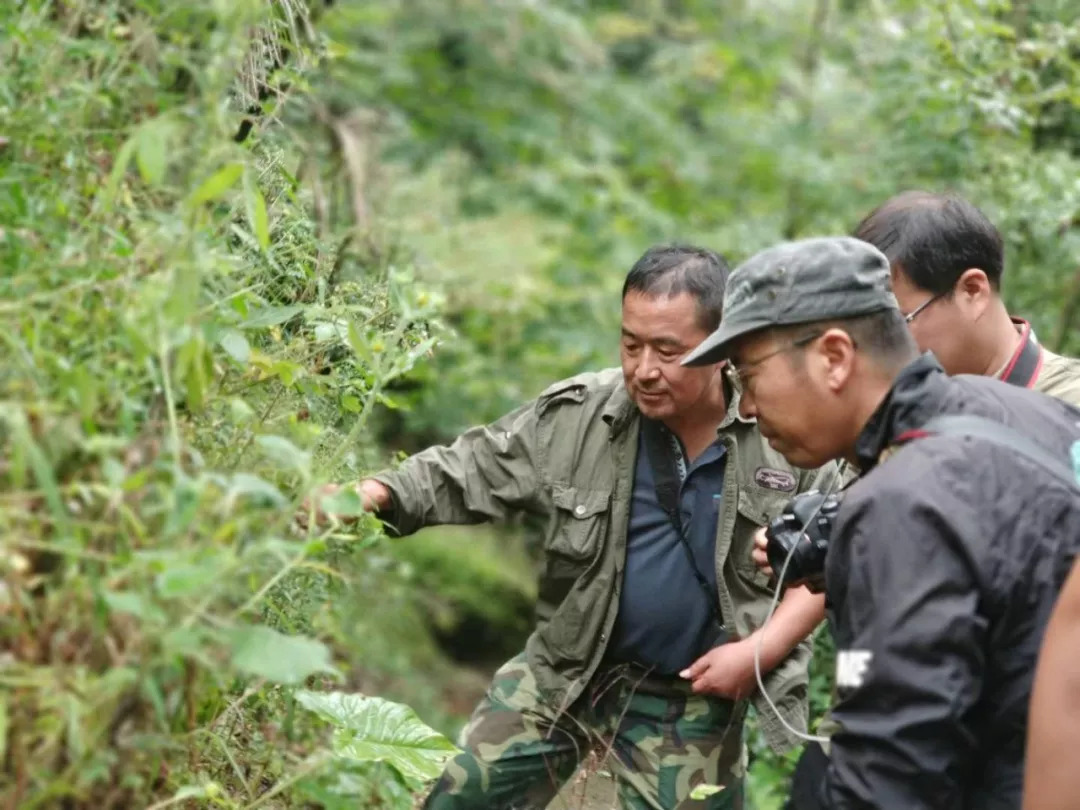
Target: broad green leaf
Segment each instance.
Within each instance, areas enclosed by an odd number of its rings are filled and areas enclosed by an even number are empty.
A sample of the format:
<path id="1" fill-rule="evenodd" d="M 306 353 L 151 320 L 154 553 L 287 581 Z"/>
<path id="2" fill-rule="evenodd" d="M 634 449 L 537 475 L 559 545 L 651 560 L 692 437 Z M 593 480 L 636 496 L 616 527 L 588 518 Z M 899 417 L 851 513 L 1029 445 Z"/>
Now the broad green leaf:
<path id="1" fill-rule="evenodd" d="M 350 346 L 353 350 L 357 357 L 369 366 L 374 365 L 374 361 L 373 350 L 366 336 L 360 332 L 354 323 L 350 322 L 348 326 L 347 337 Z"/>
<path id="2" fill-rule="evenodd" d="M 301 683 L 308 677 L 316 673 L 339 674 L 333 666 L 329 649 L 321 641 L 303 636 L 288 636 L 264 626 L 249 626 L 233 632 L 231 640 L 233 666 L 242 673 L 277 683 L 292 685 Z"/>
<path id="3" fill-rule="evenodd" d="M 270 483 L 255 475 L 247 473 L 237 473 L 231 477 L 228 495 L 230 499 L 242 496 L 246 496 L 265 503 L 270 506 L 280 507 L 287 503 L 286 499 L 278 489 Z"/>
<path id="4" fill-rule="evenodd" d="M 205 633 L 198 629 L 179 626 L 171 630 L 166 631 L 161 638 L 161 643 L 163 650 L 171 654 L 201 659 L 207 651 L 208 640 Z"/>
<path id="5" fill-rule="evenodd" d="M 339 692 L 322 693 L 303 690 L 296 693 L 297 702 L 334 726 L 333 752 L 340 757 L 363 762 L 379 761 L 388 763 L 405 778 L 415 781 L 427 781 L 438 777 L 447 761 L 458 752 L 457 747 L 445 737 L 422 722 L 410 707 L 375 697 Z"/>
<path id="6" fill-rule="evenodd" d="M 290 305 L 290 306 L 270 307 L 256 311 L 248 318 L 239 324 L 243 329 L 260 328 L 280 324 L 291 319 L 304 310 L 302 305 Z"/>
<path id="7" fill-rule="evenodd" d="M 414 796 L 407 783 L 387 763 L 356 763 L 342 758 L 330 762 L 318 772 L 297 785 L 297 796 L 307 799 L 323 810 L 357 810 L 357 808 L 378 806 L 382 810 L 411 810 L 414 806 Z"/>
<path id="8" fill-rule="evenodd" d="M 120 592 L 107 592 L 103 594 L 103 598 L 110 611 L 130 614 L 136 617 L 142 617 L 145 613 L 145 605 L 144 601 L 140 595 L 132 593 Z"/>
<path id="9" fill-rule="evenodd" d="M 291 386 L 302 373 L 303 369 L 298 364 L 286 361 L 280 361 L 273 364 L 270 369 L 270 372 L 278 377 L 284 385 Z"/>
<path id="10" fill-rule="evenodd" d="M 256 437 L 256 443 L 267 457 L 281 465 L 305 474 L 309 469 L 311 461 L 310 454 L 300 449 L 283 437 L 270 435 Z"/>
<path id="11" fill-rule="evenodd" d="M 101 596 L 111 612 L 129 614 L 140 619 L 161 621 L 164 617 L 159 608 L 147 600 L 140 594 L 129 592 L 122 592 L 106 591 Z"/>
<path id="12" fill-rule="evenodd" d="M 255 412 L 247 402 L 241 398 L 237 397 L 233 397 L 229 401 L 230 412 L 233 422 L 237 424 L 244 424 L 253 418 Z"/>
<path id="13" fill-rule="evenodd" d="M 219 345 L 235 360 L 240 363 L 246 363 L 250 357 L 251 348 L 248 342 L 242 333 L 236 330 L 228 330 L 223 334 L 219 340 Z"/>
<path id="14" fill-rule="evenodd" d="M 233 163 L 225 166 L 206 179 L 192 195 L 190 201 L 193 206 L 215 199 L 221 196 L 231 188 L 243 174 L 243 164 Z"/>
<path id="15" fill-rule="evenodd" d="M 269 249 L 270 243 L 270 235 L 268 214 L 265 200 L 253 177 L 249 174 L 245 178 L 245 199 L 247 214 L 251 228 L 261 249 L 265 251 Z"/>
<path id="16" fill-rule="evenodd" d="M 724 786 L 720 785 L 703 783 L 696 786 L 690 791 L 690 798 L 693 800 L 703 800 L 724 790 Z"/>
<path id="17" fill-rule="evenodd" d="M 157 118 L 144 124 L 140 127 L 136 136 L 136 163 L 143 180 L 149 185 L 156 186 L 163 180 L 168 164 L 169 135 L 170 131 L 166 123 Z"/>
<path id="18" fill-rule="evenodd" d="M 211 562 L 201 564 L 183 563 L 170 565 L 155 578 L 155 585 L 160 596 L 167 598 L 178 598 L 198 592 L 204 592 L 209 584 L 213 581 L 218 571 Z"/>
<path id="19" fill-rule="evenodd" d="M 110 486 L 119 487 L 122 483 L 126 475 L 126 470 L 123 464 L 122 464 L 114 458 L 107 456 L 102 459 L 102 473 L 104 478 Z"/>
<path id="20" fill-rule="evenodd" d="M 346 488 L 334 494 L 321 498 L 322 510 L 328 514 L 347 517 L 354 517 L 364 514 L 363 501 L 359 494 L 351 488 Z"/>
<path id="21" fill-rule="evenodd" d="M 339 340 L 343 335 L 342 323 L 337 322 L 319 322 L 314 325 L 314 336 L 317 341 Z"/>
<path id="22" fill-rule="evenodd" d="M 123 177 L 130 163 L 138 142 L 134 134 L 121 147 L 115 159 L 107 181 L 98 196 L 97 201 L 103 210 L 108 210 L 111 206 Z"/>

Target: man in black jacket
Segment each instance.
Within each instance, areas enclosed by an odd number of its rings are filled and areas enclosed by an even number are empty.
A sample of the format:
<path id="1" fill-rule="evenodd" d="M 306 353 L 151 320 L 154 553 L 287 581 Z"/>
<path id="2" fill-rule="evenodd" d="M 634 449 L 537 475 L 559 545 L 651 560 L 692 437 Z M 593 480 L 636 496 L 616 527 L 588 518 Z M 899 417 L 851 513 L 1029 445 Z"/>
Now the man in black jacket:
<path id="1" fill-rule="evenodd" d="M 757 418 L 761 434 L 794 465 L 813 466 L 841 457 L 860 468 L 862 476 L 846 490 L 832 527 L 825 576 L 828 613 L 837 648 L 837 701 L 831 714 L 837 724 L 823 781 L 796 807 L 1013 810 L 1020 807 L 1028 704 L 1036 657 L 1048 616 L 1080 544 L 1080 492 L 1072 478 L 1070 451 L 1080 459 L 1080 412 L 1061 401 L 986 377 L 947 376 L 931 354 L 920 356 L 889 287 L 889 260 L 872 245 L 846 237 L 786 243 L 757 254 L 732 274 L 725 297 L 723 325 L 683 361 L 689 365 L 729 359 L 742 383 L 742 413 Z M 944 415 L 978 416 L 991 423 L 992 438 L 935 433 L 931 420 Z"/>

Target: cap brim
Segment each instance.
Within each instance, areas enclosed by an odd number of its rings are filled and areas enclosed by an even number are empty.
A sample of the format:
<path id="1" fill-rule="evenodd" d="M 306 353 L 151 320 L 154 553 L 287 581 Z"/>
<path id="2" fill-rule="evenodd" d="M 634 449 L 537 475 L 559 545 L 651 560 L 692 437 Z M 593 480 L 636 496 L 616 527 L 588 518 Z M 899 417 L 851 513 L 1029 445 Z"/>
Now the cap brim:
<path id="1" fill-rule="evenodd" d="M 731 323 L 726 323 L 722 321 L 720 326 L 700 344 L 683 358 L 681 365 L 687 367 L 709 365 L 728 358 L 734 340 L 755 331 L 773 325 L 769 322 Z"/>

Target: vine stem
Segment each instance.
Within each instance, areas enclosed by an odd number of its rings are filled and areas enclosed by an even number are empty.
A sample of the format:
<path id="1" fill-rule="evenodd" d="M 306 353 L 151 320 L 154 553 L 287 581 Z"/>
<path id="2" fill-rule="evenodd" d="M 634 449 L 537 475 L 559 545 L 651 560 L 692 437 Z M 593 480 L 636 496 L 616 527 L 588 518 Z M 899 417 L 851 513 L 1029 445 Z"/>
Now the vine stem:
<path id="1" fill-rule="evenodd" d="M 159 342 L 159 363 L 161 370 L 162 382 L 166 403 L 169 427 L 170 442 L 173 460 L 177 472 L 179 472 L 181 448 L 174 396 L 168 366 L 168 345 L 164 325 L 159 314 L 158 320 Z"/>
<path id="2" fill-rule="evenodd" d="M 287 575 L 306 560 L 307 551 L 303 547 L 300 552 L 261 586 L 258 591 L 254 594 L 240 607 L 233 614 L 231 619 L 235 620 L 259 603 L 266 594 Z"/>

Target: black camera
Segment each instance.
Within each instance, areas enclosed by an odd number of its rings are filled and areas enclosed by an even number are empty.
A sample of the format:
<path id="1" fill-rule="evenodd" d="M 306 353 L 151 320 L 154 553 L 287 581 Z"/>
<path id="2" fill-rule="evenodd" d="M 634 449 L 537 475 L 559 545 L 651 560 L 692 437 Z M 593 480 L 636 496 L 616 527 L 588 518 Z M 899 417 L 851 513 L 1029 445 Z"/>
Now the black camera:
<path id="1" fill-rule="evenodd" d="M 784 585 L 805 585 L 816 594 L 824 591 L 824 568 L 832 524 L 842 500 L 838 494 L 825 495 L 814 490 L 796 495 L 787 505 L 782 513 L 771 521 L 766 530 L 768 561 L 778 579 L 790 552 L 791 556 L 782 580 Z"/>

